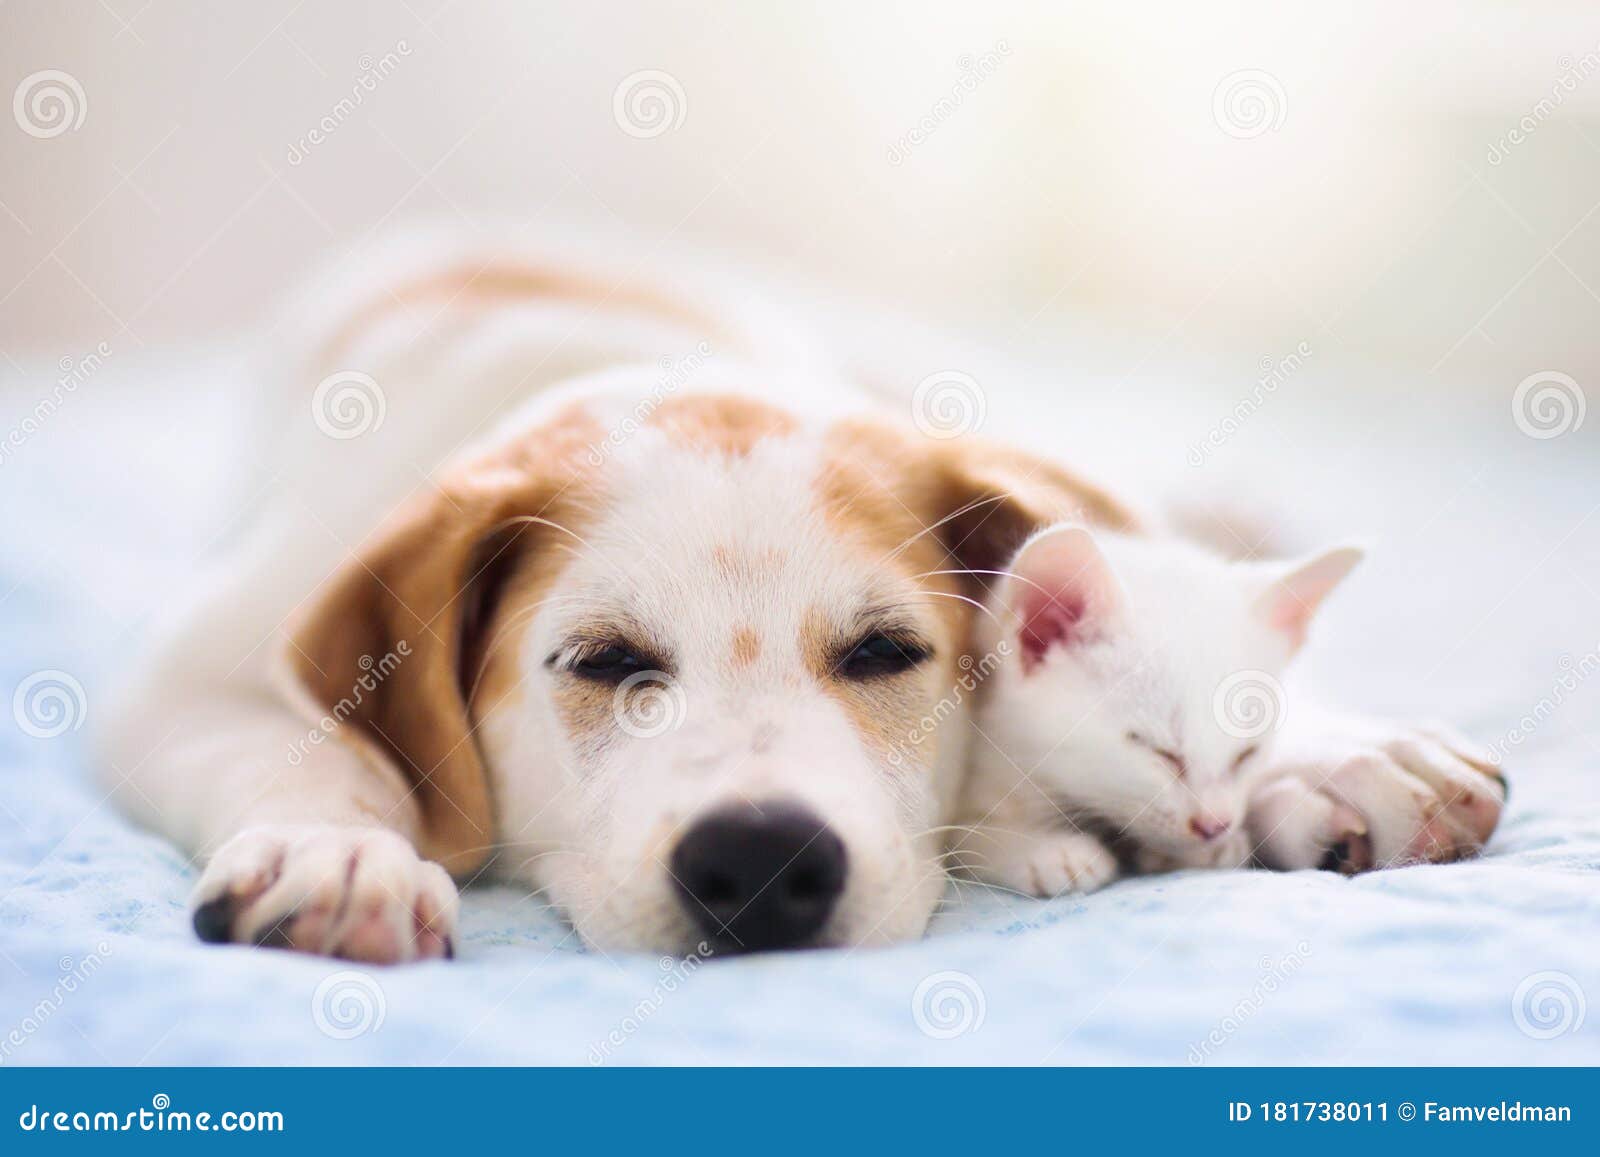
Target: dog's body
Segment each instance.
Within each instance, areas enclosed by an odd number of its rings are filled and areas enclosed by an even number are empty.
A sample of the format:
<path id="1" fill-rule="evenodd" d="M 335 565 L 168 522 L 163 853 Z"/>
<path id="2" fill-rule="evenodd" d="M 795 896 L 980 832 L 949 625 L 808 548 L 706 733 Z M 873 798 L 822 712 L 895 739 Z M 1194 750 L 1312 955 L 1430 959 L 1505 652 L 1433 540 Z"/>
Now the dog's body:
<path id="1" fill-rule="evenodd" d="M 696 297 L 677 286 L 639 291 L 620 269 L 496 253 L 407 261 L 367 280 L 368 289 L 314 300 L 312 356 L 288 368 L 268 401 L 272 424 L 285 432 L 260 479 L 270 496 L 254 531 L 227 557 L 119 705 L 106 732 L 106 769 L 122 803 L 208 864 L 196 892 L 196 928 L 209 939 L 265 942 L 379 962 L 449 954 L 459 879 L 490 865 L 547 892 L 587 940 L 600 946 L 680 951 L 706 939 L 728 949 L 885 941 L 919 934 L 944 888 L 943 831 L 958 807 L 967 729 L 942 706 L 961 674 L 985 580 L 1033 530 L 1067 514 L 1126 531 L 1136 520 L 1116 502 L 1051 463 L 973 441 L 917 439 L 841 386 L 816 341 L 731 296 Z"/>
<path id="2" fill-rule="evenodd" d="M 377 279 L 381 291 L 331 306 L 315 362 L 290 371 L 287 448 L 272 457 L 281 483 L 255 532 L 234 553 L 116 712 L 107 735 L 107 768 L 126 806 L 209 863 L 196 895 L 201 934 L 387 961 L 448 952 L 456 894 L 443 869 L 468 877 L 489 860 L 548 891 L 588 940 L 604 946 L 685 948 L 706 937 L 731 947 L 886 940 L 919 933 L 943 889 L 942 832 L 959 786 L 962 728 L 926 737 L 910 760 L 886 758 L 955 682 L 977 587 L 963 569 L 993 570 L 1029 525 L 1070 507 L 1125 521 L 1116 505 L 1051 465 L 980 447 L 919 443 L 868 412 L 795 335 L 724 302 L 704 309 L 679 293 L 617 293 L 615 272 L 463 254 Z M 720 869 L 717 847 L 753 844 L 778 858 L 754 884 Z"/>

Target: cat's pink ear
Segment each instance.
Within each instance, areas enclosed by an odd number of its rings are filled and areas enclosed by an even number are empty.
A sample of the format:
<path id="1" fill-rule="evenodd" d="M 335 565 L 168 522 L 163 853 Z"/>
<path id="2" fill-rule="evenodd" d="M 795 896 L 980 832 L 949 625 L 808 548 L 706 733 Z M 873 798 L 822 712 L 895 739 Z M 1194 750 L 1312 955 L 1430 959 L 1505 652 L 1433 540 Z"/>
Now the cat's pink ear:
<path id="1" fill-rule="evenodd" d="M 1073 645 L 1102 629 L 1121 604 L 1122 595 L 1119 583 L 1091 534 L 1081 527 L 1065 526 L 1044 531 L 1028 541 L 1011 564 L 1010 604 L 1020 623 L 1018 633 L 1024 672 L 1032 670 L 1052 648 Z"/>
<path id="2" fill-rule="evenodd" d="M 1310 622 L 1319 606 L 1362 560 L 1365 552 L 1357 546 L 1341 546 L 1290 564 L 1274 576 L 1255 604 L 1257 614 L 1273 629 L 1285 635 L 1293 649 L 1297 649 L 1303 644 Z"/>

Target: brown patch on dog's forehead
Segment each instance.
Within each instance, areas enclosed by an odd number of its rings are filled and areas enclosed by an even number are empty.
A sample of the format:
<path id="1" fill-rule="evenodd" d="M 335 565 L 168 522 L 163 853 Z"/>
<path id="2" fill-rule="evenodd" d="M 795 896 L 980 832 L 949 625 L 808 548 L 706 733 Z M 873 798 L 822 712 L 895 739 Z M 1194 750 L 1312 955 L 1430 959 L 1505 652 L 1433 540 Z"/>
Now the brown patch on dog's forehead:
<path id="1" fill-rule="evenodd" d="M 865 422 L 853 422 L 837 425 L 827 437 L 817 484 L 819 504 L 828 523 L 866 555 L 874 568 L 886 570 L 931 592 L 957 593 L 961 587 L 959 576 L 930 573 L 957 568 L 938 533 L 930 529 L 937 516 L 917 513 L 914 506 L 920 460 L 913 445 L 895 430 Z M 959 600 L 935 596 L 930 600 L 958 647 L 965 633 L 966 614 Z"/>
<path id="2" fill-rule="evenodd" d="M 745 548 L 727 544 L 718 544 L 711 549 L 711 564 L 719 578 L 730 584 L 755 584 L 770 581 L 781 571 L 787 559 L 785 552 L 774 547 Z"/>
<path id="3" fill-rule="evenodd" d="M 747 625 L 741 625 L 734 630 L 730 649 L 732 665 L 736 670 L 748 668 L 754 664 L 761 652 L 760 638 L 753 628 Z"/>
<path id="4" fill-rule="evenodd" d="M 735 395 L 683 395 L 666 399 L 651 415 L 650 424 L 662 429 L 674 445 L 736 457 L 746 456 L 761 440 L 793 434 L 800 426 L 793 415 L 768 403 Z"/>

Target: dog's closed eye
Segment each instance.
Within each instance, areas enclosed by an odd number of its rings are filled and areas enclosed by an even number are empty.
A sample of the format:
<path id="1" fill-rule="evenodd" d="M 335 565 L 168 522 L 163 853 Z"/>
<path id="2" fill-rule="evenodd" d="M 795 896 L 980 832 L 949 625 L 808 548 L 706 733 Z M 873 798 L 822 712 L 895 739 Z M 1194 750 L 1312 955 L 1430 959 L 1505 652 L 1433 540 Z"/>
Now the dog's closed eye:
<path id="1" fill-rule="evenodd" d="M 873 632 L 859 639 L 844 652 L 836 665 L 840 675 L 850 679 L 867 679 L 902 673 L 924 662 L 933 656 L 931 648 L 913 635 L 882 632 Z"/>
<path id="2" fill-rule="evenodd" d="M 577 640 L 553 654 L 546 661 L 547 666 L 594 682 L 619 683 L 639 671 L 667 671 L 666 664 L 646 649 L 623 640 Z"/>

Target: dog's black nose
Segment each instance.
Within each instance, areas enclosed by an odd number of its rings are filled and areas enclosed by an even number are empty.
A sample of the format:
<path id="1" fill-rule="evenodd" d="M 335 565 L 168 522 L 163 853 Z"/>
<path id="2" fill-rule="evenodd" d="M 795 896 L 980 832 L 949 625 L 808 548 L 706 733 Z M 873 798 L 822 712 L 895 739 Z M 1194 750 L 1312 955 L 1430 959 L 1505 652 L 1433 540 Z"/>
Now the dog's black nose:
<path id="1" fill-rule="evenodd" d="M 793 804 L 742 805 L 717 811 L 696 822 L 674 848 L 670 865 L 681 904 L 705 934 L 724 950 L 755 950 L 802 946 L 824 927 L 846 883 L 847 859 L 844 845 L 818 816 Z"/>

